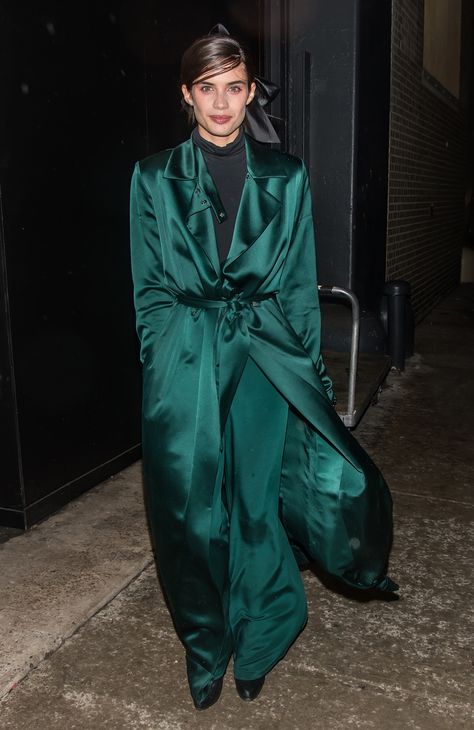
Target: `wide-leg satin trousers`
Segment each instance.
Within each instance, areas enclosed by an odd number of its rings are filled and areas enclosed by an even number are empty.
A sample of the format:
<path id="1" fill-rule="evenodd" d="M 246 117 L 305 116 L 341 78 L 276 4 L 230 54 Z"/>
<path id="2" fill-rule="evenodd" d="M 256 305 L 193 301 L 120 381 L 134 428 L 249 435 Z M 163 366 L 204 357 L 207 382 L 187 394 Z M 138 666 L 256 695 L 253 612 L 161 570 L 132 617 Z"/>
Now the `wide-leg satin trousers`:
<path id="1" fill-rule="evenodd" d="M 179 577 L 168 574 L 167 565 L 159 565 L 165 591 L 178 634 L 185 645 L 189 685 L 194 701 L 199 702 L 204 698 L 209 682 L 223 675 L 231 656 L 234 660 L 234 675 L 240 679 L 254 679 L 267 673 L 280 660 L 303 627 L 307 618 L 307 604 L 300 572 L 279 516 L 279 489 L 288 410 L 288 404 L 249 356 L 235 394 L 224 430 L 216 481 L 208 487 L 214 490 L 210 533 L 193 534 L 193 541 L 205 542 L 181 557 Z M 183 548 L 185 552 L 187 526 L 183 524 Z M 166 535 L 160 534 L 160 542 L 166 541 Z"/>

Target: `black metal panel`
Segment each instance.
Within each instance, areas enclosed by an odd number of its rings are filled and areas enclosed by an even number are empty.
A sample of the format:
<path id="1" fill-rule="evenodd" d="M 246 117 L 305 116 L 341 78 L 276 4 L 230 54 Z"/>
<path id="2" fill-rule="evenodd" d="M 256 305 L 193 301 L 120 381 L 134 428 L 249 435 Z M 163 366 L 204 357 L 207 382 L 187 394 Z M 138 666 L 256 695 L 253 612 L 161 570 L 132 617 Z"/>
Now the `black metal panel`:
<path id="1" fill-rule="evenodd" d="M 390 83 L 391 0 L 340 0 L 336 3 L 317 0 L 309 4 L 303 0 L 268 0 L 265 4 L 265 72 L 282 86 L 282 98 L 273 105 L 272 111 L 278 118 L 282 148 L 303 158 L 309 170 L 314 201 L 318 259 L 318 279 L 322 283 L 347 287 L 356 293 L 362 306 L 361 333 L 361 350 L 373 352 L 383 351 L 385 347 L 384 331 L 375 314 L 385 280 L 385 256 L 387 205 Z M 331 349 L 348 349 L 350 340 L 350 313 L 343 304 L 333 304 L 322 296 L 323 318 L 323 345 Z"/>
<path id="2" fill-rule="evenodd" d="M 52 2 L 5 4 L 9 11 L 1 26 L 10 46 L 9 83 L 4 105 L 8 112 L 2 172 L 5 241 L 13 357 L 26 508 L 140 443 L 139 418 L 140 382 L 131 300 L 128 231 L 128 193 L 131 164 L 136 154 L 137 138 L 143 138 L 142 60 L 134 57 L 123 42 L 118 2 L 65 6 Z"/>
<path id="3" fill-rule="evenodd" d="M 265 76 L 280 85 L 280 93 L 271 105 L 272 121 L 278 133 L 281 143 L 280 148 L 289 151 L 288 126 L 288 103 L 290 82 L 289 73 L 289 60 L 290 44 L 288 36 L 289 26 L 289 0 L 264 0 L 263 23 L 263 49 L 264 61 L 263 66 Z"/>
<path id="4" fill-rule="evenodd" d="M 354 141 L 356 118 L 357 30 L 358 1 L 342 0 L 336 3 L 318 2 L 308 3 L 303 0 L 290 2 L 290 77 L 292 81 L 289 101 L 290 151 L 304 158 L 309 171 L 315 203 L 318 243 L 318 271 L 320 281 L 352 288 L 353 187 L 355 170 L 355 152 Z M 308 55 L 311 69 L 311 91 L 309 109 L 305 114 L 305 80 L 308 76 Z M 309 134 L 311 138 L 311 155 L 305 154 L 305 137 Z"/>
<path id="5" fill-rule="evenodd" d="M 347 287 L 355 291 L 363 305 L 375 306 L 384 284 L 390 76 L 390 30 L 391 0 L 339 0 L 336 4 L 320 0 L 308 3 L 304 0 L 268 0 L 266 4 L 265 72 L 282 84 L 283 96 L 273 107 L 274 113 L 281 118 L 282 148 L 303 158 L 308 166 L 313 192 L 318 244 L 318 274 L 320 282 Z"/>
<path id="6" fill-rule="evenodd" d="M 354 192 L 355 208 L 354 225 L 353 288 L 367 307 L 377 311 L 385 281 L 388 183 L 390 87 L 391 61 L 391 0 L 361 0 L 360 4 L 358 56 L 359 60 L 357 110 L 356 169 Z"/>
<path id="7" fill-rule="evenodd" d="M 2 266 L 2 290 L 0 350 L 2 454 L 0 492 L 0 520 L 7 524 L 31 524 L 139 456 L 141 383 L 134 318 L 129 257 L 129 184 L 134 161 L 181 141 L 189 134 L 179 102 L 179 62 L 182 51 L 198 35 L 206 33 L 215 22 L 224 22 L 259 55 L 259 18 L 254 2 L 204 2 L 194 6 L 182 1 L 168 6 L 155 0 L 90 0 L 74 4 L 51 0 L 0 1 L 0 182 L 4 206 L 4 235 L 0 251 Z"/>
<path id="8" fill-rule="evenodd" d="M 6 524 L 17 527 L 24 527 L 23 510 L 23 496 L 20 463 L 18 429 L 16 414 L 15 394 L 11 356 L 11 336 L 9 319 L 8 294 L 6 284 L 6 272 L 2 217 L 1 192 L 0 190 L 0 290 L 1 294 L 0 319 L 0 442 L 1 446 L 0 455 L 0 484 L 1 502 L 0 506 L 5 512 L 5 521 L 0 520 L 0 524 Z"/>

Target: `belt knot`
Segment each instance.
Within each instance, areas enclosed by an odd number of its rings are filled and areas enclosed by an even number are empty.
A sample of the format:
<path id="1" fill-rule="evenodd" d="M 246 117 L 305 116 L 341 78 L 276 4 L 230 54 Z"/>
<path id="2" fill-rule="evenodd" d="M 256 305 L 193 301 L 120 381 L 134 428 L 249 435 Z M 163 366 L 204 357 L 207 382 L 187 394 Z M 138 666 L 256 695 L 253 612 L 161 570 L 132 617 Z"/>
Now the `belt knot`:
<path id="1" fill-rule="evenodd" d="M 231 298 L 226 300 L 226 318 L 228 322 L 231 322 L 238 317 L 241 316 L 242 312 L 246 306 L 250 306 L 252 303 L 251 301 L 242 299 L 242 294 L 240 293 Z"/>
<path id="2" fill-rule="evenodd" d="M 249 307 L 256 307 L 263 301 L 274 297 L 277 292 L 271 292 L 264 294 L 254 294 L 251 298 L 244 296 L 243 292 L 233 292 L 232 296 L 224 298 L 212 299 L 208 299 L 193 297 L 179 293 L 175 293 L 176 299 L 187 306 L 192 308 L 191 313 L 193 317 L 197 317 L 200 310 L 205 309 L 222 309 L 226 321 L 231 322 L 241 315 L 244 310 Z"/>

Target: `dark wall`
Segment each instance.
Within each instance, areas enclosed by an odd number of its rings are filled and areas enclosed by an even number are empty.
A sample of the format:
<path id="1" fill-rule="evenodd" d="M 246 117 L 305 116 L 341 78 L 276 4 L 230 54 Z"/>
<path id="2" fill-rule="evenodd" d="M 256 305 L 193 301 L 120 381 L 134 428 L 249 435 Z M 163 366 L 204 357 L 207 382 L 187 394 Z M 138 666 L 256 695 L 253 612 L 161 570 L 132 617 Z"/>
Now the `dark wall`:
<path id="1" fill-rule="evenodd" d="M 22 479 L 20 466 L 19 443 L 17 431 L 18 425 L 16 414 L 16 406 L 11 345 L 11 336 L 8 312 L 8 302 L 4 250 L 2 244 L 3 240 L 2 209 L 0 198 L 0 290 L 1 294 L 0 315 L 0 442 L 1 446 L 0 455 L 0 480 L 1 506 L 10 509 L 21 509 L 23 501 L 22 496 Z"/>
<path id="2" fill-rule="evenodd" d="M 468 167 L 471 143 L 468 126 L 468 107 L 471 97 L 473 3 L 463 2 L 462 39 L 460 54 L 460 99 L 456 98 L 423 73 L 424 0 L 393 0 L 393 24 L 390 159 L 388 200 L 389 206 L 387 252 L 387 277 L 407 279 L 411 284 L 413 305 L 417 321 L 421 320 L 446 293 L 459 283 L 462 246 L 465 240 L 466 220 L 466 189 L 474 177 Z M 470 187 L 468 197 L 473 195 Z"/>
<path id="3" fill-rule="evenodd" d="M 13 503 L 19 514 L 25 506 L 33 521 L 80 489 L 77 481 L 95 469 L 126 454 L 136 459 L 139 434 L 140 373 L 137 367 L 129 269 L 127 209 L 131 158 L 144 148 L 143 64 L 124 42 L 118 3 L 88 3 L 73 6 L 56 2 L 2 3 L 1 44 L 8 63 L 2 66 L 2 139 L 0 180 L 4 215 L 4 246 L 11 338 L 11 361 L 18 415 L 18 450 L 21 456 L 20 477 L 24 487 Z M 10 498 L 0 506 L 12 506 Z"/>
<path id="4" fill-rule="evenodd" d="M 354 211 L 353 223 L 354 227 L 353 285 L 356 292 L 363 293 L 362 300 L 367 307 L 377 311 L 386 277 L 387 202 L 388 180 L 391 53 L 391 0 L 362 0 L 359 5 L 358 40 L 357 102 L 356 108 Z"/>
<path id="5" fill-rule="evenodd" d="M 309 171 L 313 195 L 317 237 L 319 282 L 346 287 L 356 292 L 363 305 L 376 306 L 385 280 L 385 251 L 390 72 L 390 0 L 339 0 L 336 4 L 320 0 L 310 3 L 300 0 L 273 2 L 266 3 L 266 70 L 273 78 L 281 80 L 282 95 L 274 105 L 274 113 L 280 118 L 279 127 L 284 148 L 304 159 Z"/>
<path id="6" fill-rule="evenodd" d="M 271 109 L 277 117 L 283 148 L 303 158 L 309 171 L 313 197 L 317 255 L 318 283 L 347 288 L 356 293 L 361 305 L 360 349 L 369 352 L 379 352 L 385 349 L 385 334 L 377 312 L 385 281 L 388 146 L 389 136 L 391 0 L 341 0 L 337 2 L 294 0 L 269 0 L 266 4 L 265 30 L 266 72 L 282 85 L 282 94 Z M 347 302 L 322 295 L 323 325 L 322 336 L 323 348 L 345 350 L 349 348 L 351 335 L 351 315 Z"/>
<path id="7" fill-rule="evenodd" d="M 179 143 L 189 134 L 179 103 L 178 64 L 184 47 L 219 21 L 227 24 L 258 52 L 258 15 L 252 2 L 162 4 L 150 0 L 67 3 L 56 0 L 4 1 L 0 3 L 0 178 L 4 223 L 0 254 L 3 269 L 0 348 L 2 457 L 0 464 L 0 517 L 6 524 L 27 525 L 139 456 L 141 382 L 135 331 L 129 258 L 128 207 L 130 177 L 134 161 L 153 151 Z"/>
<path id="8" fill-rule="evenodd" d="M 352 279 L 353 237 L 353 188 L 355 173 L 355 150 L 357 87 L 357 24 L 358 2 L 342 0 L 336 3 L 328 3 L 323 0 L 310 4 L 302 0 L 296 0 L 290 7 L 289 27 L 293 50 L 290 56 L 289 70 L 293 81 L 289 94 L 289 143 L 291 151 L 304 158 L 309 169 L 313 190 L 318 246 L 318 272 L 320 282 L 354 288 Z"/>

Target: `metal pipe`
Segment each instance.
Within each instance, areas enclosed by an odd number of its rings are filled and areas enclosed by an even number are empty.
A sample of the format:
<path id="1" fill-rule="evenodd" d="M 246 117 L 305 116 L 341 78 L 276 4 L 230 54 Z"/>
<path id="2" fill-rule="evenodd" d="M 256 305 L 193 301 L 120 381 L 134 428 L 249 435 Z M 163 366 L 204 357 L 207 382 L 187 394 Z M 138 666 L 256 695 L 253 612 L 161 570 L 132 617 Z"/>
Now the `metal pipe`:
<path id="1" fill-rule="evenodd" d="M 355 412 L 355 395 L 357 372 L 359 343 L 360 335 L 360 308 L 357 296 L 350 290 L 342 287 L 332 286 L 318 285 L 318 292 L 325 295 L 340 296 L 350 300 L 352 315 L 352 329 L 350 359 L 349 381 L 348 392 L 348 423 L 345 425 L 353 425 L 353 419 Z"/>

